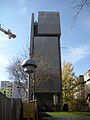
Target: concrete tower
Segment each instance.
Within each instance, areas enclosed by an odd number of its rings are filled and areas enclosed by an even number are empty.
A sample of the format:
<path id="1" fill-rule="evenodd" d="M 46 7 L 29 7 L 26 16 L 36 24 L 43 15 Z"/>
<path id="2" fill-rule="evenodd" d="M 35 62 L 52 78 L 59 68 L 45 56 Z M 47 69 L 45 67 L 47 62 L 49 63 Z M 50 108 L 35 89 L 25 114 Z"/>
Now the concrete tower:
<path id="1" fill-rule="evenodd" d="M 57 109 L 58 110 L 62 110 L 62 87 L 61 70 L 61 60 L 60 43 L 60 37 L 61 33 L 60 26 L 60 19 L 59 12 L 42 12 L 42 11 L 38 13 L 38 20 L 36 23 L 34 20 L 34 13 L 32 13 L 31 30 L 30 48 L 30 56 L 33 58 L 35 58 L 39 65 L 42 59 L 43 62 L 44 60 L 45 65 L 43 69 L 46 69 L 45 73 L 48 73 L 48 77 L 44 79 L 42 79 L 42 81 L 36 83 L 35 86 L 35 93 L 38 100 L 38 107 L 40 111 L 53 111 Z M 38 72 L 38 68 L 37 70 L 36 74 Z M 52 75 L 51 77 L 51 73 L 52 71 Z M 39 57 L 39 61 L 38 59 Z M 48 66 L 50 67 L 47 67 Z M 43 70 L 42 71 L 43 73 Z"/>

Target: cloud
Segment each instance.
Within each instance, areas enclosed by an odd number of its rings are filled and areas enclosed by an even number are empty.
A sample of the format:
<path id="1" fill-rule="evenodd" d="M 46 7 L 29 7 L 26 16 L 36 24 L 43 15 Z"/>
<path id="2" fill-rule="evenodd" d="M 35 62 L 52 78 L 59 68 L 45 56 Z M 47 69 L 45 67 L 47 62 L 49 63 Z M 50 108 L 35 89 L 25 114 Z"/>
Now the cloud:
<path id="1" fill-rule="evenodd" d="M 0 75 L 0 84 L 1 82 L 2 81 L 9 81 L 9 79 L 4 75 Z"/>
<path id="2" fill-rule="evenodd" d="M 9 62 L 7 58 L 4 56 L 0 54 L 0 67 L 2 66 L 6 66 Z M 0 69 L 1 69 L 2 68 L 0 68 Z"/>
<path id="3" fill-rule="evenodd" d="M 90 50 L 89 45 L 85 45 L 87 46 L 80 46 L 75 48 L 71 48 L 66 51 L 68 52 L 64 54 L 63 52 L 62 55 L 62 61 L 69 61 L 74 64 L 75 63 L 81 60 L 86 57 L 88 57 L 89 54 L 90 56 Z"/>
<path id="4" fill-rule="evenodd" d="M 9 79 L 5 76 L 7 76 L 6 73 L 7 75 L 6 71 L 6 67 L 9 63 L 9 62 L 6 56 L 0 54 L 0 81 L 6 80 Z"/>
<path id="5" fill-rule="evenodd" d="M 5 37 L 0 36 L 0 41 L 6 41 L 9 40 Z"/>

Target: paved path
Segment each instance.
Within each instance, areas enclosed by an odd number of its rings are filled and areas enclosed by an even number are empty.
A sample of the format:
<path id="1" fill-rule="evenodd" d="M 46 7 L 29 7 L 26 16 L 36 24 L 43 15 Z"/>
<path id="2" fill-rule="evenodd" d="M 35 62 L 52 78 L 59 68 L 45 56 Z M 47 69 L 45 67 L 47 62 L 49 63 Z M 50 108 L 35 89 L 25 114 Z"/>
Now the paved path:
<path id="1" fill-rule="evenodd" d="M 71 117 L 73 116 L 70 116 L 66 117 L 43 117 L 40 119 L 45 120 L 90 120 L 90 116 L 81 116 L 83 117 L 79 116 L 75 116 Z"/>

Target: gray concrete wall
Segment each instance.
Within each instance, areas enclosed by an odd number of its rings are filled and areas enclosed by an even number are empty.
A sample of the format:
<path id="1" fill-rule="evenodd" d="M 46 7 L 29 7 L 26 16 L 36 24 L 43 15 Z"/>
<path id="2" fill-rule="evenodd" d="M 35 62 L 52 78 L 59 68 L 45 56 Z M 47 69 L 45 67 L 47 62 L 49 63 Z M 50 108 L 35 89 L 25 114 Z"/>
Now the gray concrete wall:
<path id="1" fill-rule="evenodd" d="M 40 93 L 40 91 L 49 93 L 52 92 L 50 93 L 54 92 L 55 93 L 60 92 L 60 68 L 59 63 L 60 65 L 59 61 L 60 62 L 59 56 L 58 37 L 34 37 L 34 52 L 40 60 L 39 59 L 39 63 L 41 59 L 42 60 L 47 63 L 47 67 L 48 65 L 51 69 L 52 67 L 51 72 L 53 73 L 54 77 L 52 80 L 46 81 L 45 80 L 41 82 L 41 86 L 40 84 L 36 87 L 38 88 L 37 91 L 39 91 Z M 47 70 L 49 75 L 48 67 L 44 68 L 46 69 L 46 72 Z"/>
<path id="2" fill-rule="evenodd" d="M 39 12 L 38 21 L 38 34 L 43 34 L 43 35 L 47 34 L 48 36 L 48 34 L 57 35 L 61 34 L 60 27 L 60 23 L 59 12 Z"/>
<path id="3" fill-rule="evenodd" d="M 51 63 L 54 68 L 58 73 L 60 69 L 59 68 L 59 61 L 60 63 L 59 58 L 59 48 L 58 43 L 59 45 L 58 38 L 59 37 L 54 37 L 48 36 L 50 37 L 34 37 L 34 51 L 35 53 L 40 55 L 40 57 L 43 56 L 43 57 L 47 62 Z"/>
<path id="4" fill-rule="evenodd" d="M 62 110 L 62 92 L 61 85 L 62 87 L 61 72 L 61 60 L 60 43 L 60 38 L 61 32 L 60 23 L 60 19 L 59 12 L 54 12 L 40 11 L 38 15 L 38 20 L 36 23 L 34 20 L 34 15 L 32 15 L 31 30 L 30 47 L 30 54 L 32 58 L 36 58 L 37 63 L 41 63 L 43 61 L 39 61 L 38 58 L 41 60 L 43 60 L 49 64 L 45 66 L 47 67 L 44 67 L 45 72 L 41 72 L 43 73 L 47 73 L 47 74 L 49 77 L 46 82 L 42 80 L 42 82 L 38 85 L 37 86 L 37 90 L 35 91 L 42 93 L 40 92 L 47 93 L 53 93 L 58 94 L 59 92 L 58 101 L 59 105 L 61 110 Z M 37 55 L 38 54 L 41 56 L 37 57 Z M 53 73 L 54 76 L 52 78 L 52 73 Z M 38 67 L 36 72 L 38 72 Z M 50 67 L 47 66 L 50 65 Z M 36 85 L 35 88 L 36 90 Z M 53 72 L 51 73 L 49 72 Z M 43 74 L 42 76 L 44 76 Z"/>
<path id="5" fill-rule="evenodd" d="M 34 36 L 34 13 L 32 13 L 31 25 L 31 29 L 30 40 L 30 56 L 33 57 L 34 51 L 34 40 L 33 42 Z"/>

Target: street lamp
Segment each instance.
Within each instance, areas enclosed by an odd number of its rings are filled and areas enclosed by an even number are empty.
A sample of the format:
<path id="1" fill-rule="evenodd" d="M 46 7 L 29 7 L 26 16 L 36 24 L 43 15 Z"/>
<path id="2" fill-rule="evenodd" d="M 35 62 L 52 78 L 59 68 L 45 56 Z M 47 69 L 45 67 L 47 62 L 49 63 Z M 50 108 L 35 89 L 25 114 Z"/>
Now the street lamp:
<path id="1" fill-rule="evenodd" d="M 36 62 L 32 59 L 25 59 L 22 63 L 21 65 L 24 69 L 25 72 L 29 74 L 29 78 L 28 87 L 28 101 L 29 103 L 31 99 L 30 88 L 30 73 L 33 73 L 35 71 L 33 70 L 37 68 L 37 66 Z"/>

